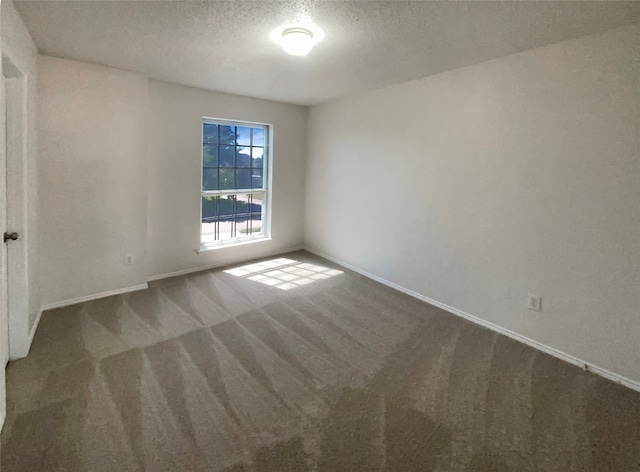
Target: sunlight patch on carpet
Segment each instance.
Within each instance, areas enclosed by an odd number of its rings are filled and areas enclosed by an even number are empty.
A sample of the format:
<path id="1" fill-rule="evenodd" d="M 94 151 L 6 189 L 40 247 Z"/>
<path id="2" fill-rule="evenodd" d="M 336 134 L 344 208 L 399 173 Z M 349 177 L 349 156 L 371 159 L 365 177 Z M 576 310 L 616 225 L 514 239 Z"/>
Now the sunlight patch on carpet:
<path id="1" fill-rule="evenodd" d="M 295 260 L 286 258 L 280 258 L 256 263 L 248 264 L 224 271 L 225 273 L 247 279 L 283 290 L 287 290 L 343 274 L 343 271 L 309 263 L 301 263 Z"/>

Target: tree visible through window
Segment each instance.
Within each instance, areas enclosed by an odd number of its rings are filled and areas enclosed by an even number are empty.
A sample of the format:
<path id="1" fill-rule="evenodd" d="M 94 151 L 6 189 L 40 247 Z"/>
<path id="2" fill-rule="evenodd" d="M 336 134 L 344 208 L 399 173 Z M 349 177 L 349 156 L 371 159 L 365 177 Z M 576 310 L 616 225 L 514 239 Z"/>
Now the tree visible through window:
<path id="1" fill-rule="evenodd" d="M 205 119 L 203 123 L 201 213 L 201 244 L 204 246 L 264 237 L 266 233 L 267 179 L 268 127 L 264 125 L 213 120 Z"/>

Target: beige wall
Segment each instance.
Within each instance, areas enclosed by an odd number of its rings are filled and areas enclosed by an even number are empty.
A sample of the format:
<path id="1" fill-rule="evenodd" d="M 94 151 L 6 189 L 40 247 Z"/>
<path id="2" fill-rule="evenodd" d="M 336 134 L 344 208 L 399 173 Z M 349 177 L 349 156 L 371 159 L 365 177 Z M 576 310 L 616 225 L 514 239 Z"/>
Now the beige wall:
<path id="1" fill-rule="evenodd" d="M 45 307 L 143 284 L 151 277 L 280 252 L 302 245 L 307 108 L 207 91 L 153 81 L 130 72 L 79 62 L 39 56 L 40 197 L 39 202 L 43 303 Z M 199 254 L 200 205 L 201 125 L 204 116 L 273 124 L 274 131 L 272 240 Z M 127 267 L 124 263 L 125 254 L 132 254 L 135 262 Z"/>
<path id="2" fill-rule="evenodd" d="M 302 245 L 303 225 L 307 108 L 298 106 L 208 91 L 161 82 L 150 81 L 149 125 L 152 138 L 149 142 L 148 247 L 149 275 L 154 276 L 277 253 Z M 201 127 L 203 117 L 264 123 L 273 125 L 273 179 L 271 240 L 196 254 L 200 245 Z"/>
<path id="3" fill-rule="evenodd" d="M 640 86 L 640 25 L 573 40 L 313 107 L 310 112 L 305 241 L 312 248 L 420 294 L 635 381 L 640 382 Z M 527 291 L 542 295 L 543 312 L 537 313 L 526 309 Z"/>
<path id="4" fill-rule="evenodd" d="M 146 283 L 146 197 L 147 185 L 145 120 L 147 109 L 148 81 L 144 77 L 128 72 L 79 62 L 39 56 L 39 152 L 38 161 L 39 183 L 39 243 L 41 260 L 42 300 L 44 305 Z M 125 254 L 133 254 L 135 263 L 129 266 L 124 265 Z"/>

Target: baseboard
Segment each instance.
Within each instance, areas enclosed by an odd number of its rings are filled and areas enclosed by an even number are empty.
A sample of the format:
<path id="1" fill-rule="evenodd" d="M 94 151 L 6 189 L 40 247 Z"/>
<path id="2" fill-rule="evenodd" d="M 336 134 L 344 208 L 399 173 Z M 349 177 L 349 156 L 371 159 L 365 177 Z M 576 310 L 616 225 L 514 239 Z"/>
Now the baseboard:
<path id="1" fill-rule="evenodd" d="M 29 335 L 29 342 L 28 346 L 29 350 L 32 343 L 43 312 L 48 310 L 60 308 L 80 303 L 135 291 L 147 289 L 149 284 L 147 283 L 137 285 L 114 290 L 77 298 L 71 299 L 49 304 L 42 307 L 33 326 Z M 212 264 L 149 277 L 148 282 L 187 274 L 222 267 L 228 265 L 251 260 L 255 258 L 247 259 L 246 257 L 235 259 L 221 263 Z M 299 245 L 286 249 L 282 249 L 266 253 L 257 257 L 258 258 L 270 257 L 304 249 Z"/>
<path id="2" fill-rule="evenodd" d="M 484 327 L 518 341 L 545 353 L 589 371 L 614 382 L 640 392 L 640 382 L 630 379 L 551 347 L 473 315 L 435 300 L 382 278 L 354 266 L 315 249 L 308 247 L 302 249 L 328 260 L 359 274 L 432 305 Z"/>
<path id="3" fill-rule="evenodd" d="M 252 260 L 276 256 L 304 249 L 304 246 L 295 246 L 288 249 L 282 249 L 266 253 L 259 256 L 248 258 L 236 258 L 228 261 L 215 263 L 207 265 L 182 270 L 148 277 L 146 281 L 150 282 L 197 272 L 205 271 L 243 262 L 249 262 Z"/>
<path id="4" fill-rule="evenodd" d="M 34 338 L 42 316 L 44 309 L 41 309 L 38 313 L 35 321 L 31 329 L 29 336 L 26 356 L 28 353 L 32 344 Z"/>
<path id="5" fill-rule="evenodd" d="M 79 303 L 90 301 L 107 297 L 131 292 L 146 289 L 148 288 L 148 283 L 137 285 L 109 291 L 83 297 L 65 300 L 45 305 L 39 310 L 38 314 L 29 334 L 27 349 L 23 356 L 11 359 L 14 360 L 27 356 L 29 352 L 42 316 L 43 312 L 72 305 Z"/>
<path id="6" fill-rule="evenodd" d="M 149 285 L 146 283 L 136 285 L 99 293 L 87 296 L 75 298 L 49 304 L 42 307 L 41 313 L 48 310 L 60 308 L 76 304 L 121 294 L 147 289 Z"/>

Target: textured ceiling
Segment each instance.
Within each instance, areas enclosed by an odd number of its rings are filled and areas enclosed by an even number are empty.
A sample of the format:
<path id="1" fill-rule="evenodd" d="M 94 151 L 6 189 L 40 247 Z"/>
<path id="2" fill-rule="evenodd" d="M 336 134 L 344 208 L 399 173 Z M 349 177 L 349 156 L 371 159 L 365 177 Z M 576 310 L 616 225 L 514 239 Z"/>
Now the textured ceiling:
<path id="1" fill-rule="evenodd" d="M 208 89 L 306 105 L 317 103 L 356 92 L 414 79 L 638 21 L 640 13 L 640 2 L 565 2 L 521 1 L 499 2 L 349 1 L 23 1 L 14 2 L 41 52 L 55 56 L 96 63 L 139 72 L 153 78 Z M 306 57 L 289 57 L 269 39 L 270 32 L 283 23 L 293 21 L 306 14 L 325 31 L 325 39 Z"/>

